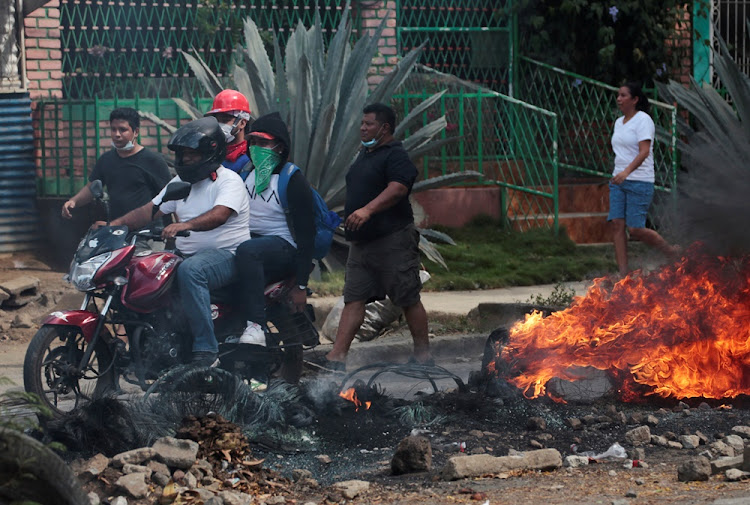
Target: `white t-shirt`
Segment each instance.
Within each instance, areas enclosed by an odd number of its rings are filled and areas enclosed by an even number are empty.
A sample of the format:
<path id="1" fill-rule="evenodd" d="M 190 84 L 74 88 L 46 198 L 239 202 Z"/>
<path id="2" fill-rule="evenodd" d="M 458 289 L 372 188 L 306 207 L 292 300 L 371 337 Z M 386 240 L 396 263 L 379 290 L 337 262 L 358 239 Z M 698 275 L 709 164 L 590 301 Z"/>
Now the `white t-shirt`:
<path id="1" fill-rule="evenodd" d="M 646 112 L 638 111 L 628 122 L 624 123 L 624 116 L 618 118 L 615 123 L 611 143 L 615 156 L 614 176 L 626 169 L 639 153 L 639 141 L 650 140 L 649 156 L 626 179 L 633 181 L 655 182 L 653 150 L 655 135 L 655 127 L 652 119 Z"/>
<path id="2" fill-rule="evenodd" d="M 246 189 L 250 199 L 250 231 L 257 234 L 278 236 L 284 239 L 296 248 L 296 244 L 289 229 L 285 213 L 280 201 L 278 193 L 279 174 L 272 174 L 268 185 L 261 195 L 255 192 L 255 173 L 253 169 L 245 180 Z"/>
<path id="3" fill-rule="evenodd" d="M 249 203 L 246 189 L 240 176 L 225 167 L 219 167 L 216 172 L 217 176 L 215 182 L 208 178 L 192 184 L 189 196 L 184 200 L 164 202 L 159 209 L 166 214 L 174 212 L 182 223 L 203 214 L 220 204 L 235 211 L 224 224 L 212 230 L 204 231 L 191 231 L 189 237 L 176 237 L 176 247 L 185 254 L 190 255 L 202 250 L 215 248 L 228 250 L 234 253 L 239 244 L 250 239 L 249 228 Z M 166 187 L 152 200 L 155 205 L 162 200 Z M 179 176 L 175 176 L 170 182 L 182 181 Z"/>

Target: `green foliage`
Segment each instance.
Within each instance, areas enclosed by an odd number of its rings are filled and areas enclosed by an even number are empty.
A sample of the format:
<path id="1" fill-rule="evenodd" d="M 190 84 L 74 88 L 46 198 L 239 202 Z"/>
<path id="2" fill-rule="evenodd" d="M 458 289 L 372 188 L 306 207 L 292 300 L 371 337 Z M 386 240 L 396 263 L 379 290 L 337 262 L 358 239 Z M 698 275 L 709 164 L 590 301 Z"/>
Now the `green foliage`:
<path id="1" fill-rule="evenodd" d="M 37 395 L 23 391 L 6 391 L 0 395 L 0 427 L 9 428 L 20 431 L 30 428 L 38 428 L 37 417 L 52 418 L 52 412 Z M 15 384 L 5 376 L 0 376 L 0 385 L 6 386 Z M 18 411 L 23 411 L 23 415 L 19 416 L 15 415 Z"/>
<path id="2" fill-rule="evenodd" d="M 575 296 L 575 290 L 561 283 L 557 283 L 554 287 L 553 291 L 546 297 L 540 294 L 529 297 L 526 303 L 544 306 L 555 307 L 566 307 L 571 304 Z"/>
<path id="3" fill-rule="evenodd" d="M 541 229 L 519 232 L 503 228 L 500 223 L 485 217 L 476 220 L 461 229 L 445 229 L 456 242 L 455 246 L 437 246 L 449 267 L 449 272 L 432 269 L 429 262 L 425 264 L 432 277 L 424 287 L 431 291 L 485 289 L 576 281 L 606 274 L 614 270 L 613 256 L 610 247 L 579 247 L 562 232 L 557 236 L 550 230 Z"/>
<path id="4" fill-rule="evenodd" d="M 680 51 L 675 50 L 669 51 L 668 40 L 674 35 L 678 21 L 685 11 L 686 2 L 674 0 L 552 0 L 521 0 L 509 8 L 500 10 L 498 15 L 509 15 L 509 9 L 514 9 L 518 16 L 520 46 L 524 55 L 609 83 L 619 83 L 625 80 L 641 80 L 648 83 L 653 79 L 666 79 L 668 70 L 679 66 Z"/>

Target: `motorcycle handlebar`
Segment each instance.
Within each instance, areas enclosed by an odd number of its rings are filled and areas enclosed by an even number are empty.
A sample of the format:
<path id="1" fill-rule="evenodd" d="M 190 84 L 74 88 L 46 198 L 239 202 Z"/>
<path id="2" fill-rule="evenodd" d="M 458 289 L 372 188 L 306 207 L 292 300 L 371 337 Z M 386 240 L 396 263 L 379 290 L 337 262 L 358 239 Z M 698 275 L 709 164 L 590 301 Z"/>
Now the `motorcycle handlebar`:
<path id="1" fill-rule="evenodd" d="M 151 229 L 143 229 L 136 232 L 137 236 L 148 239 L 158 241 L 162 241 L 162 234 L 163 228 L 153 228 Z M 190 231 L 185 230 L 176 233 L 176 236 L 181 237 L 186 237 L 190 236 Z"/>

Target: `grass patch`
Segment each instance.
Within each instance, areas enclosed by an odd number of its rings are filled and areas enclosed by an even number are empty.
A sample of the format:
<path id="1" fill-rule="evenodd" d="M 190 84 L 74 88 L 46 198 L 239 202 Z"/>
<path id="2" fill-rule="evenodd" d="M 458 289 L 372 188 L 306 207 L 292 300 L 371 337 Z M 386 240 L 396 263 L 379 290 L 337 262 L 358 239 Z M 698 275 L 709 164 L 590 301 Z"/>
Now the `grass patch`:
<path id="1" fill-rule="evenodd" d="M 577 246 L 562 230 L 557 237 L 550 231 L 541 229 L 519 232 L 502 228 L 498 222 L 487 218 L 479 218 L 462 228 L 452 229 L 441 227 L 436 228 L 449 234 L 456 242 L 455 246 L 437 245 L 450 270 L 446 271 L 438 265 L 425 260 L 425 265 L 433 278 L 425 285 L 425 289 L 434 291 L 483 289 L 576 281 L 603 275 L 616 270 L 612 246 Z"/>
<path id="2" fill-rule="evenodd" d="M 448 234 L 455 240 L 456 245 L 437 245 L 438 249 L 443 256 L 450 270 L 446 270 L 423 257 L 424 265 L 433 277 L 424 286 L 425 291 L 471 290 L 558 283 L 576 281 L 602 276 L 617 271 L 612 245 L 592 246 L 578 246 L 561 230 L 557 237 L 549 230 L 538 229 L 524 232 L 503 229 L 499 222 L 488 217 L 478 217 L 466 226 L 457 229 L 438 226 L 434 228 Z M 344 282 L 344 271 L 322 273 L 321 281 L 310 281 L 311 289 L 321 295 L 342 295 Z"/>

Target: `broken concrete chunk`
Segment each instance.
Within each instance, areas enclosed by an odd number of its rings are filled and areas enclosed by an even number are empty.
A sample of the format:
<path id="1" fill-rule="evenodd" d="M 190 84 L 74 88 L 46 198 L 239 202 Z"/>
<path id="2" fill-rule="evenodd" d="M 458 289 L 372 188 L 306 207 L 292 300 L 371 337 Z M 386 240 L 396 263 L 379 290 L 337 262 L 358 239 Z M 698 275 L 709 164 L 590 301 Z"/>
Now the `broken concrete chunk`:
<path id="1" fill-rule="evenodd" d="M 429 471 L 432 465 L 432 453 L 430 441 L 426 437 L 420 436 L 410 436 L 403 439 L 398 445 L 391 462 L 391 470 L 394 475 L 399 475 L 416 472 Z"/>
<path id="2" fill-rule="evenodd" d="M 370 483 L 366 481 L 356 480 L 346 481 L 340 482 L 333 484 L 333 487 L 341 491 L 343 496 L 348 499 L 352 499 L 369 489 Z"/>
<path id="3" fill-rule="evenodd" d="M 314 477 L 311 471 L 304 469 L 292 469 L 292 477 L 293 481 L 297 482 L 304 479 L 310 479 Z"/>
<path id="4" fill-rule="evenodd" d="M 125 452 L 114 456 L 111 461 L 112 466 L 116 468 L 122 468 L 126 463 L 137 464 L 143 463 L 153 458 L 156 453 L 152 447 L 145 447 Z"/>
<path id="5" fill-rule="evenodd" d="M 711 465 L 709 460 L 705 457 L 699 456 L 700 457 L 693 458 L 679 465 L 677 470 L 678 474 L 678 479 L 680 482 L 703 481 L 707 481 L 711 474 Z"/>
<path id="6" fill-rule="evenodd" d="M 735 426 L 731 429 L 732 433 L 733 433 L 747 439 L 748 438 L 750 438 L 750 426 Z"/>
<path id="7" fill-rule="evenodd" d="M 651 441 L 651 437 L 650 428 L 647 426 L 640 426 L 631 430 L 630 430 L 625 433 L 625 438 L 628 443 L 635 446 L 647 444 Z"/>
<path id="8" fill-rule="evenodd" d="M 718 474 L 732 468 L 741 469 L 743 465 L 743 456 L 736 456 L 734 457 L 722 457 L 711 461 L 712 474 Z"/>
<path id="9" fill-rule="evenodd" d="M 683 435 L 679 437 L 678 441 L 682 444 L 683 448 L 688 449 L 695 449 L 700 445 L 700 440 L 698 436 L 694 435 Z"/>
<path id="10" fill-rule="evenodd" d="M 188 469 L 195 463 L 199 447 L 198 443 L 192 440 L 184 439 L 177 439 L 173 437 L 162 437 L 155 442 L 152 448 L 155 452 L 156 458 L 171 468 Z"/>
<path id="11" fill-rule="evenodd" d="M 11 328 L 33 328 L 34 324 L 30 315 L 26 313 L 21 313 L 16 315 L 11 323 Z"/>
<path id="12" fill-rule="evenodd" d="M 750 478 L 750 472 L 746 472 L 738 469 L 730 469 L 725 472 L 725 476 L 728 481 L 735 481 L 744 480 Z"/>
<path id="13" fill-rule="evenodd" d="M 716 457 L 727 456 L 731 457 L 735 456 L 735 451 L 732 447 L 721 441 L 715 441 L 708 445 L 708 447 L 712 454 Z"/>
<path id="14" fill-rule="evenodd" d="M 745 446 L 744 441 L 741 436 L 735 435 L 728 435 L 721 440 L 721 441 L 734 449 L 734 454 L 743 454 Z"/>
<path id="15" fill-rule="evenodd" d="M 150 468 L 146 466 L 127 463 L 123 465 L 122 470 L 124 474 L 141 473 L 145 474 L 146 478 L 150 478 L 153 472 Z"/>
<path id="16" fill-rule="evenodd" d="M 145 497 L 148 493 L 148 486 L 146 483 L 146 474 L 138 473 L 124 475 L 117 480 L 115 485 L 136 499 Z"/>
<path id="17" fill-rule="evenodd" d="M 0 290 L 4 291 L 10 295 L 18 296 L 27 291 L 36 290 L 40 283 L 40 279 L 30 276 L 19 276 L 9 280 L 0 282 Z"/>
<path id="18" fill-rule="evenodd" d="M 482 455 L 460 456 L 451 458 L 441 472 L 442 479 L 453 480 L 487 474 L 498 473 L 521 469 L 540 470 L 551 470 L 562 466 L 562 455 L 555 449 L 540 449 L 542 450 L 531 451 L 511 456 L 496 457 L 488 455 Z"/>

